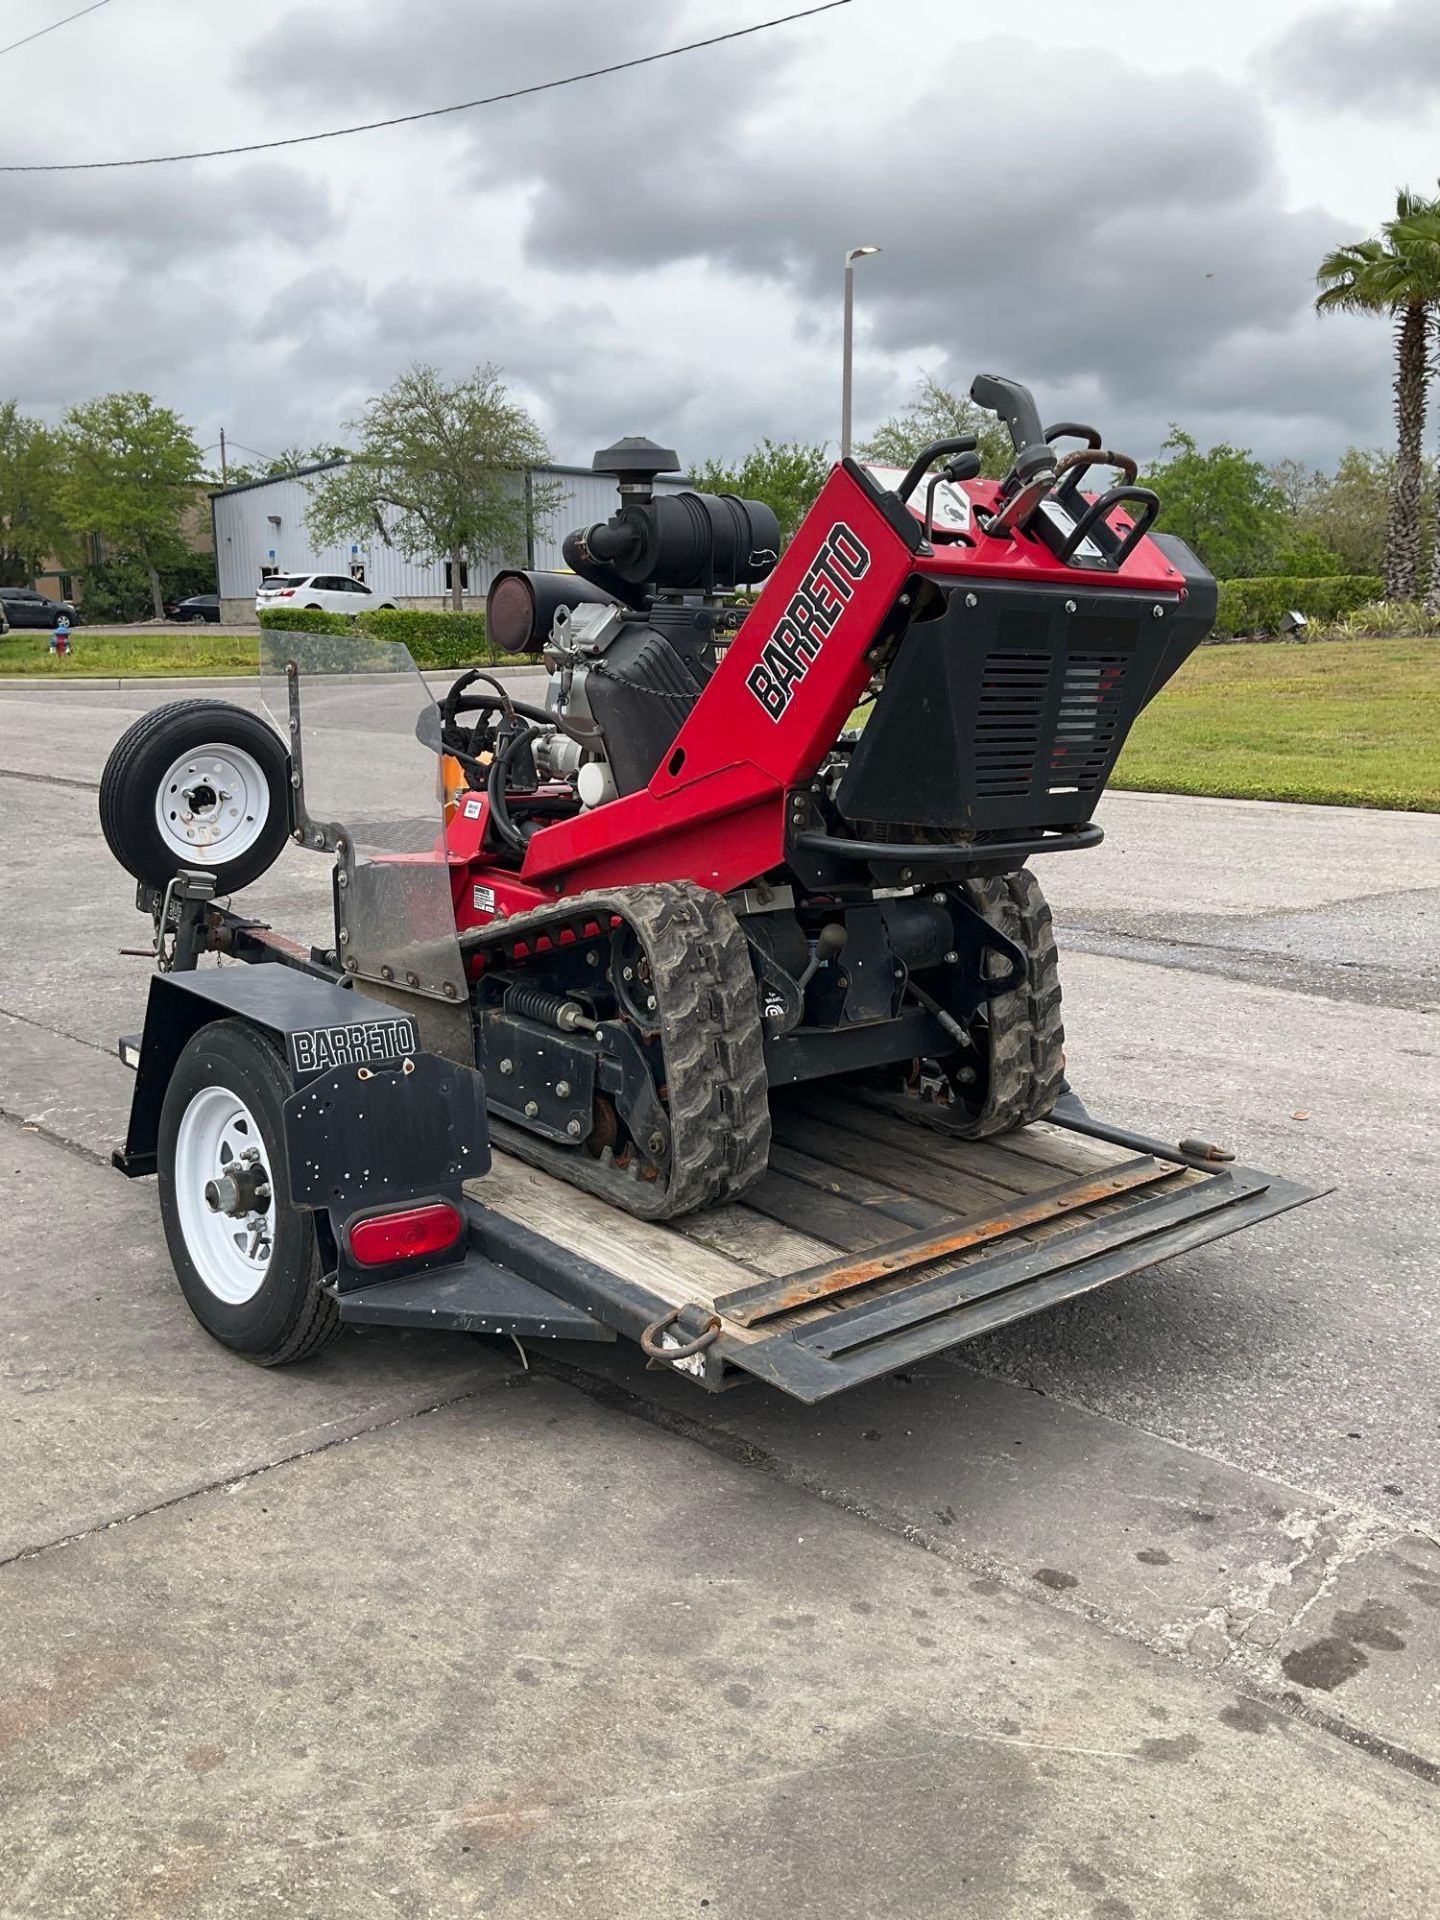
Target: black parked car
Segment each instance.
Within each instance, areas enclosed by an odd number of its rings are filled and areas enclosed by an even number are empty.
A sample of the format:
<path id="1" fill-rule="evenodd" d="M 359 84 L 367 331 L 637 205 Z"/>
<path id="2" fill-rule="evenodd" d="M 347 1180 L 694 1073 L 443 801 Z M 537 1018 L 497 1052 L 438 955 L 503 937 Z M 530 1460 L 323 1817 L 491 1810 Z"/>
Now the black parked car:
<path id="1" fill-rule="evenodd" d="M 32 589 L 20 587 L 0 587 L 0 602 L 12 628 L 33 628 L 52 629 L 61 614 L 67 617 L 72 627 L 80 625 L 80 617 L 71 601 L 55 600 Z"/>
<path id="2" fill-rule="evenodd" d="M 218 593 L 201 593 L 173 602 L 167 602 L 165 610 L 168 619 L 178 622 L 203 622 L 218 623 L 220 619 L 220 599 Z"/>

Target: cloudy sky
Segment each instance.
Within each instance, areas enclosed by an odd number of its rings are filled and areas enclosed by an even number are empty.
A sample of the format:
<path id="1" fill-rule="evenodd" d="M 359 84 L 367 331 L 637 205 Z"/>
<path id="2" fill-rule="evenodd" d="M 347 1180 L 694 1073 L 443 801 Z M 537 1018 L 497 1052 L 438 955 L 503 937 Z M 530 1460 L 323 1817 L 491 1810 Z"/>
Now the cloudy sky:
<path id="1" fill-rule="evenodd" d="M 742 450 L 761 436 L 835 439 L 838 429 L 841 259 L 848 244 L 883 247 L 857 270 L 857 429 L 899 407 L 922 370 L 962 385 L 981 367 L 1026 380 L 1046 415 L 1088 418 L 1143 458 L 1174 419 L 1199 436 L 1329 463 L 1347 443 L 1389 439 L 1386 325 L 1312 316 L 1313 266 L 1326 247 L 1375 228 L 1402 182 L 1429 189 L 1440 171 L 1440 7 L 1435 0 L 1027 0 L 1021 32 L 997 32 L 1002 10 L 965 0 L 855 0 L 838 10 L 746 41 L 479 112 L 272 154 L 118 172 L 0 176 L 0 393 L 47 417 L 98 391 L 140 386 L 188 416 L 199 436 L 261 450 L 339 436 L 364 399 L 416 358 L 455 374 L 493 360 L 536 410 L 558 458 L 581 461 L 620 432 L 649 432 L 693 460 Z M 790 11 L 793 0 L 262 0 L 111 0 L 92 14 L 0 59 L 0 159 L 101 159 L 278 138 L 520 86 Z M 72 12 L 82 0 L 5 0 L 0 45 Z"/>

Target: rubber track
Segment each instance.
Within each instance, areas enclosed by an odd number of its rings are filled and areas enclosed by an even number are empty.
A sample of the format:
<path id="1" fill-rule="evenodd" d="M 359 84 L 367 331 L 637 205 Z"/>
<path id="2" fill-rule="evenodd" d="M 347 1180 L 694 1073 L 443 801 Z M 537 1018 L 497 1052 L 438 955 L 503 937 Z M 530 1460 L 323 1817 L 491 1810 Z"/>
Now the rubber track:
<path id="1" fill-rule="evenodd" d="M 628 923 L 648 957 L 658 1006 L 671 1146 L 669 1177 L 655 1181 L 543 1140 L 511 1122 L 492 1117 L 492 1138 L 507 1152 L 646 1219 L 668 1219 L 737 1197 L 764 1174 L 768 1163 L 770 1132 L 768 1089 L 756 985 L 743 933 L 722 897 L 689 881 L 578 895 L 539 910 L 498 922 L 466 947 L 506 951 L 545 932 L 556 940 L 565 929 L 581 938 L 587 923 L 607 927 L 616 916 Z"/>
<path id="2" fill-rule="evenodd" d="M 981 1112 L 965 1118 L 952 1107 L 948 1125 L 972 1138 L 988 1138 L 1049 1115 L 1063 1087 L 1063 1031 L 1057 951 L 1051 913 L 1037 879 L 1026 869 L 1006 875 L 966 882 L 967 895 L 991 926 L 1021 947 L 1029 957 L 1024 985 L 989 1002 L 990 1080 L 987 1100 Z M 987 954 L 986 964 L 1000 971 L 1005 965 L 1001 955 Z"/>

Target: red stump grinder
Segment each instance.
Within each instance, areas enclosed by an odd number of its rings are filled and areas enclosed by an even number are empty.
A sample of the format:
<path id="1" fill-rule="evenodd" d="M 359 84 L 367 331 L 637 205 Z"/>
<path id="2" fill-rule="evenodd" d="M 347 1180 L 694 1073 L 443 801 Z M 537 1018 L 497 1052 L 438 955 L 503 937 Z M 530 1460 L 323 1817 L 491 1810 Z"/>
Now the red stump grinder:
<path id="1" fill-rule="evenodd" d="M 549 669 L 543 702 L 529 703 L 477 668 L 420 706 L 411 744 L 438 776 L 437 812 L 398 839 L 358 817 L 324 819 L 311 766 L 314 641 L 273 633 L 280 733 L 239 709 L 193 702 L 147 715 L 117 747 L 101 788 L 104 831 L 154 919 L 161 970 L 152 986 L 124 1171 L 158 1172 L 171 1250 L 189 1301 L 213 1333 L 262 1361 L 298 1357 L 349 1319 L 591 1338 L 638 1334 L 649 1352 L 714 1387 L 745 1370 L 811 1400 L 1281 1209 L 1306 1196 L 1198 1142 L 1164 1146 L 1094 1122 L 1066 1087 L 1056 941 L 1030 858 L 1097 846 L 1094 810 L 1133 721 L 1210 630 L 1216 585 L 1182 540 L 1152 530 L 1159 502 L 1091 427 L 1044 428 L 1024 387 L 984 375 L 971 393 L 1009 425 L 1015 461 L 1003 482 L 980 480 L 973 438 L 937 442 L 904 474 L 841 461 L 787 548 L 763 503 L 655 488 L 680 462 L 649 439 L 623 439 L 593 460 L 619 487 L 618 511 L 565 540 L 566 573 L 501 572 L 488 597 L 492 641 Z M 222 903 L 272 861 L 287 835 L 334 858 L 334 942 L 305 953 Z M 261 968 L 196 967 L 213 950 Z M 1084 484 L 1100 468 L 1124 478 L 1098 494 Z"/>

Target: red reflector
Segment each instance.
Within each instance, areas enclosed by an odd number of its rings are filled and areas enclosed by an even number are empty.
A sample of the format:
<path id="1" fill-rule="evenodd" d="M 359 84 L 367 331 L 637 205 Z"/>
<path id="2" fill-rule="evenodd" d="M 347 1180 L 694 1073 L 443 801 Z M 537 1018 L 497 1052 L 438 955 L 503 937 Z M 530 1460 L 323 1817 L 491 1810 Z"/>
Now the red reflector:
<path id="1" fill-rule="evenodd" d="M 451 1249 L 464 1231 L 464 1217 L 453 1207 L 443 1202 L 429 1205 L 371 1217 L 354 1224 L 349 1233 L 351 1258 L 357 1266 L 382 1266 Z"/>

